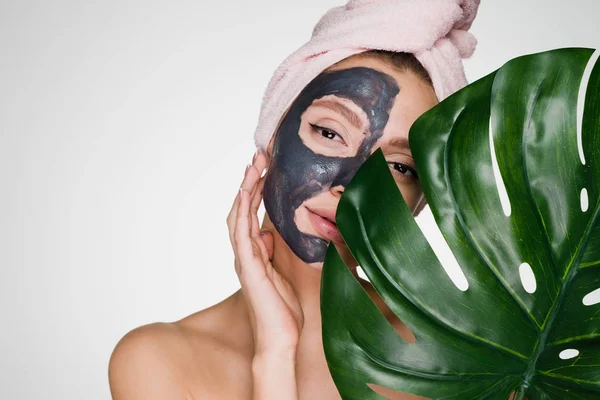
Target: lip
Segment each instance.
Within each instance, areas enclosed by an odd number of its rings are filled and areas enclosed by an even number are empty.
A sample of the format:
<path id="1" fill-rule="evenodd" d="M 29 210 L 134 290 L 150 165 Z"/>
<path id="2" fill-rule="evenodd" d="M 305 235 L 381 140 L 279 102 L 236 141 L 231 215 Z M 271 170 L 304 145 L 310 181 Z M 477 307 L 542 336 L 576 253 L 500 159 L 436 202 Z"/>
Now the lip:
<path id="1" fill-rule="evenodd" d="M 325 209 L 307 209 L 309 214 L 309 218 L 313 227 L 318 234 L 327 239 L 337 244 L 343 244 L 344 241 L 338 228 L 335 222 L 335 210 Z"/>

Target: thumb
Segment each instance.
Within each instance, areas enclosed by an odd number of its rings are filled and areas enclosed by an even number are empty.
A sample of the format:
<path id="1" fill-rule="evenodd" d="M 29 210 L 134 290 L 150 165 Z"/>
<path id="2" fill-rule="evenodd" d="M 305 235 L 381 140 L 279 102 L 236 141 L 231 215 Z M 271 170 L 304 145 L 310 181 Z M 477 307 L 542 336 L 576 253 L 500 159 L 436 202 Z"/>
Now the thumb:
<path id="1" fill-rule="evenodd" d="M 262 230 L 264 231 L 261 231 L 260 236 L 263 241 L 264 245 L 265 245 L 266 255 L 269 261 L 273 259 L 274 239 L 273 235 L 270 231 L 266 230 Z"/>

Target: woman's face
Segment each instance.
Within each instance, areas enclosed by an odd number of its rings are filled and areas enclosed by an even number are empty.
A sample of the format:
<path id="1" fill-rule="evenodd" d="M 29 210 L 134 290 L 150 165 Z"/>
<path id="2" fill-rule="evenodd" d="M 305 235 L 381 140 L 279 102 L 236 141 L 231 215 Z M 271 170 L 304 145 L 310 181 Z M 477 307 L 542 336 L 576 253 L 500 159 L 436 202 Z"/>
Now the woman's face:
<path id="1" fill-rule="evenodd" d="M 335 214 L 341 194 L 362 163 L 377 149 L 381 148 L 387 160 L 395 180 L 409 207 L 414 210 L 423 196 L 408 144 L 408 132 L 411 125 L 421 114 L 435 105 L 437 101 L 433 88 L 410 71 L 400 72 L 385 62 L 376 58 L 355 56 L 342 61 L 318 76 L 300 93 L 284 117 L 272 142 L 272 154 L 264 190 L 265 209 L 278 232 L 296 255 L 306 263 L 323 262 L 328 244 L 332 240 L 336 245 L 345 246 L 335 223 Z"/>

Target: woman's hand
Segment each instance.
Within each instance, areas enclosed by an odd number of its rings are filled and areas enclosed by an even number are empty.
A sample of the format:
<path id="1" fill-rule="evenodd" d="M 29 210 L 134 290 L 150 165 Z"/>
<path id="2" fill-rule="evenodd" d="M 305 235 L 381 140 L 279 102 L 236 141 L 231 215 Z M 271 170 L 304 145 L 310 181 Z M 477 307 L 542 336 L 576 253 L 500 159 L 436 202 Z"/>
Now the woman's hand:
<path id="1" fill-rule="evenodd" d="M 235 256 L 235 267 L 249 311 L 255 344 L 253 365 L 254 381 L 254 399 L 276 398 L 285 400 L 297 398 L 294 367 L 296 349 L 303 324 L 303 313 L 292 287 L 274 268 L 271 262 L 273 251 L 273 237 L 271 233 L 260 230 L 257 212 L 262 199 L 264 180 L 261 176 L 268 162 L 264 154 L 256 153 L 252 165 L 248 166 L 240 189 L 227 220 L 231 241 Z"/>

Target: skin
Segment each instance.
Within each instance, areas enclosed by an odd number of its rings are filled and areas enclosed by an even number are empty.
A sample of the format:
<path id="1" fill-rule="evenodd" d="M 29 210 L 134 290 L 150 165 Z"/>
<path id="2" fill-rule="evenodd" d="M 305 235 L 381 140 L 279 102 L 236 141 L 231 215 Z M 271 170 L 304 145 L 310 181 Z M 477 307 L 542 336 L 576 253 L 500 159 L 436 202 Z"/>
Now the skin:
<path id="1" fill-rule="evenodd" d="M 370 109 L 349 96 L 335 95 L 326 91 L 305 99 L 308 106 L 301 113 L 297 131 L 287 130 L 287 139 L 280 131 L 271 142 L 268 154 L 259 154 L 248 169 L 227 221 L 236 258 L 236 269 L 242 288 L 224 301 L 176 322 L 146 325 L 130 332 L 119 342 L 112 355 L 109 368 L 109 377 L 113 399 L 277 399 L 340 399 L 326 365 L 321 336 L 320 295 L 321 262 L 316 261 L 322 244 L 330 240 L 316 224 L 313 213 L 327 215 L 334 213 L 348 179 L 343 174 L 351 175 L 370 153 L 381 147 L 400 190 L 410 208 L 415 212 L 424 204 L 419 181 L 411 172 L 413 163 L 407 141 L 409 128 L 418 117 L 438 102 L 431 86 L 409 71 L 400 71 L 378 58 L 353 56 L 328 69 L 329 76 L 348 77 L 354 67 L 354 77 L 370 75 L 372 79 L 391 78 L 389 88 L 398 87 L 390 106 L 384 102 L 377 112 L 388 112 L 387 120 L 369 120 Z M 289 239 L 290 247 L 277 226 L 266 216 L 261 227 L 256 216 L 265 185 L 265 199 L 277 196 L 276 185 L 271 188 L 259 177 L 272 157 L 267 178 L 276 182 L 275 165 L 297 162 L 282 153 L 285 140 L 304 146 L 328 167 L 345 165 L 327 179 L 315 179 L 319 184 L 317 190 L 308 190 L 295 201 L 295 208 L 284 202 L 266 207 L 269 215 L 279 206 L 299 237 L 317 238 L 308 258 L 291 249 L 294 239 Z M 364 288 L 401 337 L 410 342 L 416 340 L 411 332 L 383 303 L 368 282 L 360 280 Z M 374 386 L 375 390 L 391 399 L 418 399 L 422 398 Z M 336 239 L 334 243 L 354 274 L 356 266 L 345 244 Z M 346 106 L 355 115 L 348 114 L 322 104 L 325 100 Z M 294 182 L 288 189 L 301 188 L 300 182 Z M 301 174 L 306 179 L 307 169 L 303 166 Z M 276 143 L 281 134 L 281 144 Z"/>

